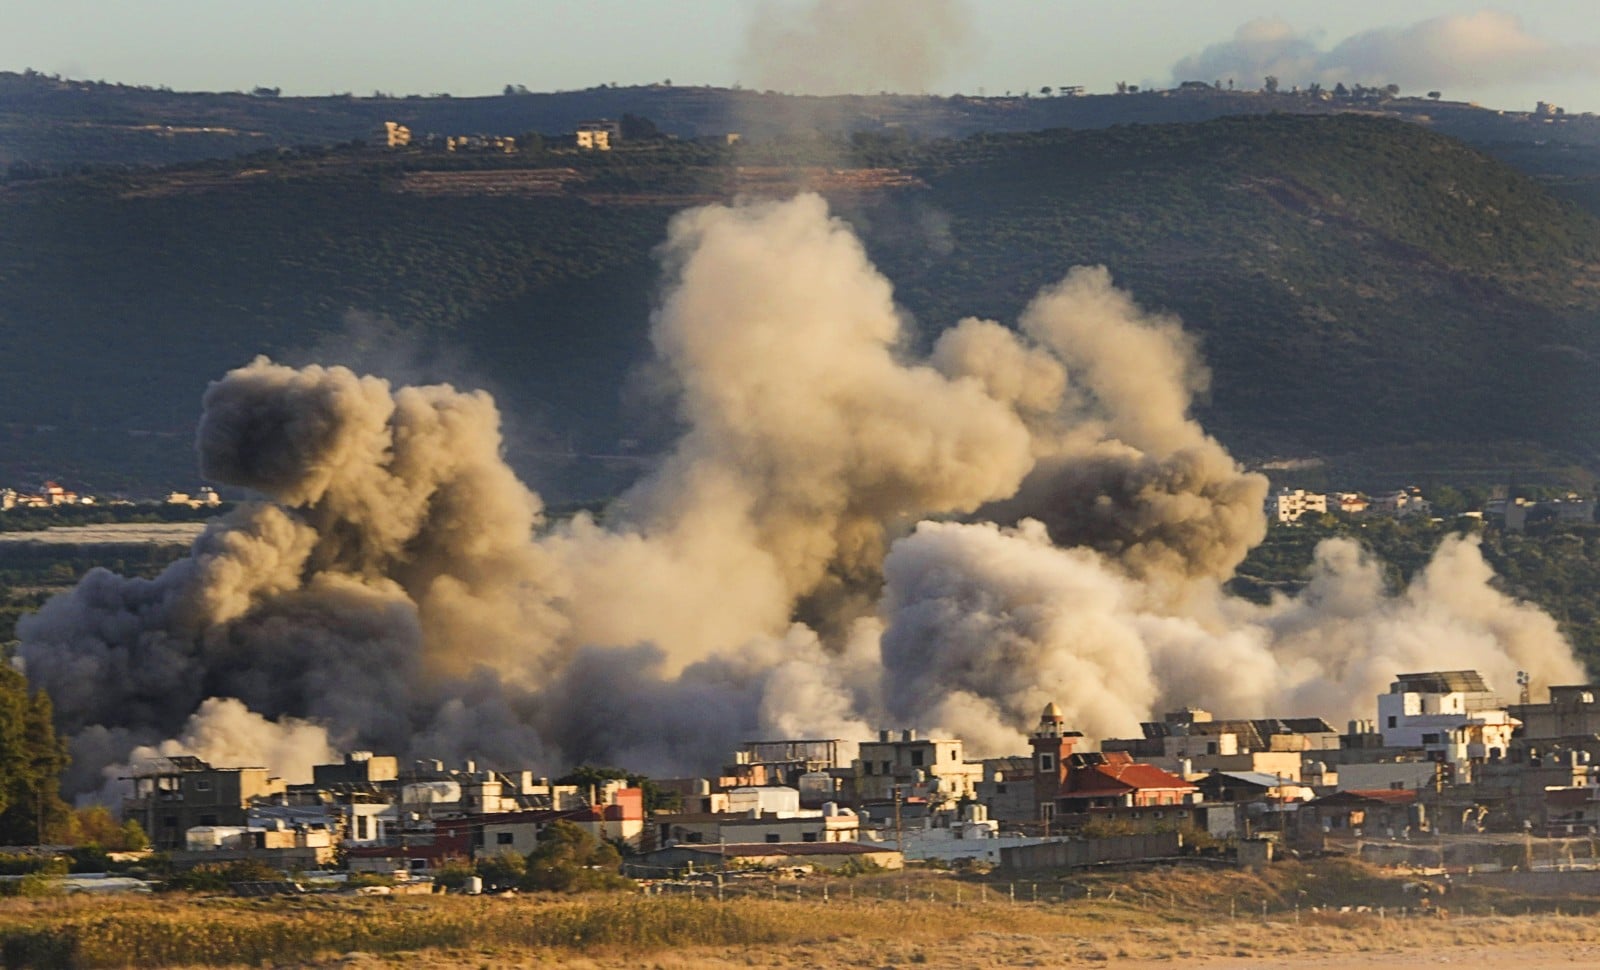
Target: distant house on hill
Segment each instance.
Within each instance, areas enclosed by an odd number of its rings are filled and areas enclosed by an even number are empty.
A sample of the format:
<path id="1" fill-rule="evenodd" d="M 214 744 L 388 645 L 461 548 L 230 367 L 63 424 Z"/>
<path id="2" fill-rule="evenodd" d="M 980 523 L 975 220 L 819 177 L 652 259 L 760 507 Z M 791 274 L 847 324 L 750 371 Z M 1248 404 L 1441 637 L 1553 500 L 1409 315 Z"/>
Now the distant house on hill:
<path id="1" fill-rule="evenodd" d="M 580 122 L 575 133 L 575 143 L 577 148 L 598 151 L 609 151 L 615 143 L 622 141 L 621 126 L 619 122 L 607 120 Z"/>

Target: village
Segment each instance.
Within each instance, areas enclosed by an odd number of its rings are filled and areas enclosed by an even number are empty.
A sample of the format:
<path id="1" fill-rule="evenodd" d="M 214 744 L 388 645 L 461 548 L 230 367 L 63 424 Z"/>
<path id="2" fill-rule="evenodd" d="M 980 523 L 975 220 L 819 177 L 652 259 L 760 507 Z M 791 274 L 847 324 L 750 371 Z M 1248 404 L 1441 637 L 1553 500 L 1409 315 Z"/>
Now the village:
<path id="1" fill-rule="evenodd" d="M 351 751 L 340 763 L 318 765 L 309 784 L 287 784 L 260 766 L 211 764 L 186 755 L 136 765 L 122 815 L 139 823 L 175 868 L 253 860 L 287 873 L 337 868 L 425 885 L 441 867 L 533 852 L 551 825 L 565 822 L 622 851 L 624 874 L 646 881 L 674 881 L 694 873 L 894 870 L 910 864 L 1026 871 L 1204 856 L 1245 866 L 1332 853 L 1441 873 L 1600 868 L 1592 839 L 1600 830 L 1600 722 L 1599 685 L 1553 686 L 1544 702 L 1504 703 L 1474 670 L 1402 673 L 1376 701 L 1375 718 L 1351 721 L 1341 730 L 1316 717 L 1221 718 L 1199 708 L 1176 711 L 1143 726 L 1140 738 L 1085 739 L 1052 703 L 1043 708 L 1025 754 L 969 761 L 961 739 L 885 730 L 872 740 L 778 739 L 742 744 L 714 777 L 560 784 L 527 770 L 507 771 Z"/>

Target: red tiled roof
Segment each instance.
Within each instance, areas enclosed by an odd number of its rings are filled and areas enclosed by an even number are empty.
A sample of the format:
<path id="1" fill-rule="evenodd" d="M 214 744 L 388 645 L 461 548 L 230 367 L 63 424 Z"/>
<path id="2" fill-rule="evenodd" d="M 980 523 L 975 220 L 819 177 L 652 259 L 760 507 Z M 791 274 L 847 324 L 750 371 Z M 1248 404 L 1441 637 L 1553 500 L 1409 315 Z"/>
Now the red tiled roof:
<path id="1" fill-rule="evenodd" d="M 1071 793 L 1119 793 L 1143 790 L 1166 790 L 1195 791 L 1196 786 L 1175 775 L 1149 764 L 1136 762 L 1116 762 L 1073 771 L 1068 780 L 1067 790 Z"/>

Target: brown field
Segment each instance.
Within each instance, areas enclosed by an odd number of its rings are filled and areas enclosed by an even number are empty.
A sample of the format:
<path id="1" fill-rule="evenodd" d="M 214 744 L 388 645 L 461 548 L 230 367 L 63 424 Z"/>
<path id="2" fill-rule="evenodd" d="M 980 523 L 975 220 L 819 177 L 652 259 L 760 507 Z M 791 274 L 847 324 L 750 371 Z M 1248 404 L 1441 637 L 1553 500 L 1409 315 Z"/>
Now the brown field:
<path id="1" fill-rule="evenodd" d="M 1600 965 L 1600 901 L 1577 895 L 1518 896 L 1498 890 L 1456 886 L 1425 910 L 1397 879 L 1349 864 L 1287 865 L 1258 874 L 1179 867 L 1016 883 L 980 882 L 933 873 L 823 881 L 814 877 L 718 902 L 714 894 L 580 897 L 309 896 L 263 900 L 183 896 L 17 899 L 0 904 L 0 963 L 9 966 L 106 967 L 195 966 L 657 967 L 668 970 L 696 967 L 951 967 L 1154 966 L 1356 968 L 1515 960 L 1519 970 Z"/>

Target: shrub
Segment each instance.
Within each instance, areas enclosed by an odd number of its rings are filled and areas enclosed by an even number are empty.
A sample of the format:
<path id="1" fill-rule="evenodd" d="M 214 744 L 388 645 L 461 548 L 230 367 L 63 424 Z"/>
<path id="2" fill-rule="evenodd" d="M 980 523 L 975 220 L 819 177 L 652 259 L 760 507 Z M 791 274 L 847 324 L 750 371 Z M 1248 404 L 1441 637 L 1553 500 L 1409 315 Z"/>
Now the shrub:
<path id="1" fill-rule="evenodd" d="M 563 892 L 627 889 L 634 884 L 619 874 L 621 858 L 615 847 L 601 841 L 579 826 L 563 820 L 552 823 L 541 835 L 539 847 L 527 857 L 527 869 L 518 886 L 524 889 Z"/>
<path id="2" fill-rule="evenodd" d="M 456 858 L 444 861 L 433 869 L 434 886 L 437 890 L 448 891 L 459 891 L 464 888 L 469 878 L 477 874 L 476 868 L 469 860 Z"/>
<path id="3" fill-rule="evenodd" d="M 171 875 L 161 887 L 165 891 L 218 892 L 226 890 L 233 883 L 279 881 L 284 879 L 284 873 L 259 860 L 239 860 L 230 862 L 201 864 L 189 870 Z"/>

